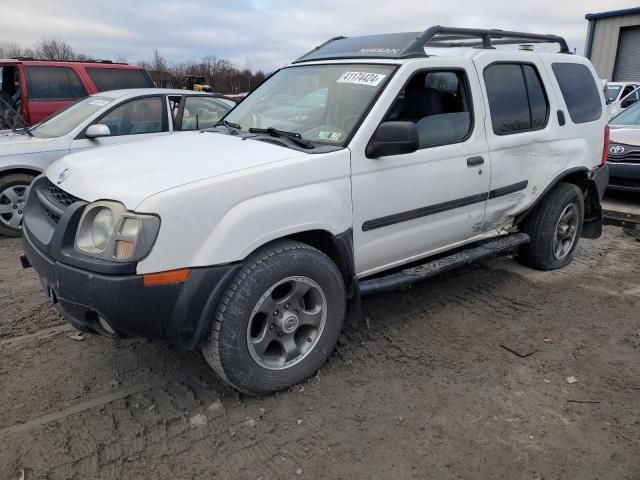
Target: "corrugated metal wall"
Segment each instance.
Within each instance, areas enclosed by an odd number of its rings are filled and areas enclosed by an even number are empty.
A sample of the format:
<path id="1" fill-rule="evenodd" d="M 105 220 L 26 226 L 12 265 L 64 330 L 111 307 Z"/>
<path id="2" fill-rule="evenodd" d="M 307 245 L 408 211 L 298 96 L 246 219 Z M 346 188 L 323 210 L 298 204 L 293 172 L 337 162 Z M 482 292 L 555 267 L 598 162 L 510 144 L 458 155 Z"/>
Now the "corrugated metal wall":
<path id="1" fill-rule="evenodd" d="M 597 19 L 593 38 L 593 42 L 591 54 L 591 60 L 600 78 L 605 78 L 609 80 L 613 78 L 616 56 L 619 40 L 620 28 L 630 26 L 640 26 L 640 14 L 615 17 L 601 18 Z M 637 54 L 638 62 L 640 62 L 640 50 Z"/>

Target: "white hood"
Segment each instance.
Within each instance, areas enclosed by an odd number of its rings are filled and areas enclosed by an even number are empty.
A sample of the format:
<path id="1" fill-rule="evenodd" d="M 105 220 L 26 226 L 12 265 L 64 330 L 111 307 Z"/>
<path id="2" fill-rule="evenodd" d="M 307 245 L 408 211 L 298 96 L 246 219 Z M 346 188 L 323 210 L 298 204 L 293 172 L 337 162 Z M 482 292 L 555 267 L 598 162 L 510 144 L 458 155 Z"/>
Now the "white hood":
<path id="1" fill-rule="evenodd" d="M 69 145 L 69 140 L 66 136 L 53 138 L 44 138 L 32 137 L 26 134 L 15 133 L 9 130 L 0 131 L 0 157 L 17 155 L 30 154 L 68 149 Z"/>
<path id="2" fill-rule="evenodd" d="M 211 132 L 185 132 L 122 145 L 101 148 L 69 155 L 54 163 L 47 169 L 46 174 L 50 181 L 57 185 L 60 174 L 68 168 L 66 178 L 58 185 L 61 189 L 85 201 L 114 200 L 124 203 L 127 208 L 133 210 L 146 198 L 157 193 L 189 183 L 257 166 L 301 156 L 305 154 L 295 150 L 252 139 L 243 140 L 241 136 L 234 136 Z"/>

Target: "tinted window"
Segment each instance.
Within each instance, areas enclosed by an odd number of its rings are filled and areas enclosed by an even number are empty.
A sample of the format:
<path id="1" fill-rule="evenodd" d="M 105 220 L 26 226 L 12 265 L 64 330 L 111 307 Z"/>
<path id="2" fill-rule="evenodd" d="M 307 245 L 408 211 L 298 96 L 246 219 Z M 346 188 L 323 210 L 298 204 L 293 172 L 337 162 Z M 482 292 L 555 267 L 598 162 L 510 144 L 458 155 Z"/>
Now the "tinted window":
<path id="1" fill-rule="evenodd" d="M 109 127 L 111 136 L 130 135 L 161 132 L 165 130 L 163 123 L 163 114 L 162 101 L 161 97 L 149 97 L 130 101 L 114 109 L 95 123 L 105 124 Z"/>
<path id="2" fill-rule="evenodd" d="M 601 94 L 592 75 L 590 70 L 585 66 L 580 64 L 566 63 L 554 63 L 552 67 L 572 120 L 575 123 L 583 123 L 598 120 L 601 116 L 602 112 L 601 101 Z"/>
<path id="3" fill-rule="evenodd" d="M 225 115 L 231 110 L 228 104 L 222 102 L 214 98 L 200 97 L 187 97 L 185 101 L 182 120 L 181 130 L 192 130 L 210 128 L 214 126 Z"/>
<path id="4" fill-rule="evenodd" d="M 529 106 L 523 73 L 520 65 L 514 64 L 496 64 L 485 69 L 484 75 L 492 120 L 493 132 L 499 135 L 514 133 L 531 129 Z"/>
<path id="5" fill-rule="evenodd" d="M 86 92 L 76 72 L 71 67 L 25 67 L 27 84 L 27 94 L 29 99 L 44 100 L 67 100 L 80 98 L 86 96 Z"/>
<path id="6" fill-rule="evenodd" d="M 546 94 L 542 83 L 535 67 L 529 64 L 494 64 L 485 69 L 484 74 L 494 134 L 503 135 L 517 133 L 544 128 L 547 122 L 549 110 Z"/>
<path id="7" fill-rule="evenodd" d="M 153 86 L 150 80 L 144 70 L 138 69 L 99 68 L 89 66 L 86 70 L 99 92 L 100 91 L 135 88 L 148 88 Z"/>
<path id="8" fill-rule="evenodd" d="M 418 131 L 419 143 L 421 148 L 461 142 L 467 138 L 472 128 L 472 119 L 470 98 L 465 75 L 462 71 L 425 71 L 417 73 L 409 80 L 400 96 L 396 100 L 385 120 L 411 121 L 415 123 Z"/>
<path id="9" fill-rule="evenodd" d="M 523 71 L 526 83 L 528 93 L 531 116 L 531 124 L 533 129 L 538 129 L 542 128 L 546 125 L 549 108 L 545 92 L 537 72 L 533 66 L 529 65 L 523 65 Z"/>

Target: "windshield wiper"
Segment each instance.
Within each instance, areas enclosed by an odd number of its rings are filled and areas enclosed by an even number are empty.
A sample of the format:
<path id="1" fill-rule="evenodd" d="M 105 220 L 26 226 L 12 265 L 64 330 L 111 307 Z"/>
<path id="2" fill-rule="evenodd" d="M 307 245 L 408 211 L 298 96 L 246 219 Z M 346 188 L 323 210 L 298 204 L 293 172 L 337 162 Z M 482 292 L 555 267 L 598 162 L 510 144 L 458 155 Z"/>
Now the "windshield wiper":
<path id="1" fill-rule="evenodd" d="M 221 126 L 225 126 L 229 131 L 232 135 L 236 135 L 238 133 L 237 131 L 242 129 L 241 125 L 226 120 L 222 120 L 214 125 L 216 127 Z"/>
<path id="2" fill-rule="evenodd" d="M 301 134 L 296 132 L 292 132 L 280 130 L 272 127 L 265 128 L 267 129 L 259 128 L 248 128 L 250 133 L 266 134 L 275 137 L 282 137 L 287 138 L 299 146 L 309 149 L 315 148 L 312 142 L 307 140 L 303 139 Z"/>

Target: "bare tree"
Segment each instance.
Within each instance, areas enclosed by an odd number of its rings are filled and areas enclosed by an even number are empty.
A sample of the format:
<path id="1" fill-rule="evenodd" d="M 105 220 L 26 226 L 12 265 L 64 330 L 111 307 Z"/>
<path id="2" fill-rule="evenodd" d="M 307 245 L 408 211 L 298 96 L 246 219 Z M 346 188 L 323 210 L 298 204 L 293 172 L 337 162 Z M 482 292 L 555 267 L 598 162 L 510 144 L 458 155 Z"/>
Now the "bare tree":
<path id="1" fill-rule="evenodd" d="M 36 55 L 38 58 L 55 60 L 72 60 L 76 59 L 76 55 L 72 47 L 65 41 L 55 38 L 43 38 L 37 45 L 35 49 Z"/>

